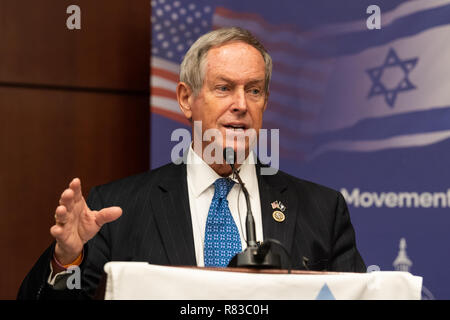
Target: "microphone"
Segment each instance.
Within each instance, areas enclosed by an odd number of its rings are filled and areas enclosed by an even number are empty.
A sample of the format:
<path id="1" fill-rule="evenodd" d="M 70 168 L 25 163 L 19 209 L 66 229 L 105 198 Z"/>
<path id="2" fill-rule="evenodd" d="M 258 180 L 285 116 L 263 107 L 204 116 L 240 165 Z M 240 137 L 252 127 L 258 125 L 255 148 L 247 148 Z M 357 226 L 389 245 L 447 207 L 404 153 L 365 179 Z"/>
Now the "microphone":
<path id="1" fill-rule="evenodd" d="M 251 209 L 250 197 L 244 183 L 243 183 L 235 166 L 236 155 L 233 148 L 229 147 L 225 148 L 223 152 L 225 161 L 231 166 L 233 174 L 237 179 L 241 187 L 245 197 L 247 209 L 246 221 L 247 245 L 249 247 L 257 247 L 255 227 L 255 223 Z"/>
<path id="2" fill-rule="evenodd" d="M 223 150 L 223 156 L 226 163 L 230 165 L 234 176 L 238 180 L 245 197 L 247 209 L 246 223 L 247 243 L 247 248 L 233 257 L 229 262 L 228 267 L 266 268 L 281 269 L 281 260 L 279 255 L 272 252 L 270 246 L 270 242 L 261 244 L 257 243 L 256 239 L 255 224 L 253 214 L 252 215 L 249 193 L 240 177 L 239 173 L 235 166 L 236 156 L 234 149 L 230 147 L 228 147 Z"/>

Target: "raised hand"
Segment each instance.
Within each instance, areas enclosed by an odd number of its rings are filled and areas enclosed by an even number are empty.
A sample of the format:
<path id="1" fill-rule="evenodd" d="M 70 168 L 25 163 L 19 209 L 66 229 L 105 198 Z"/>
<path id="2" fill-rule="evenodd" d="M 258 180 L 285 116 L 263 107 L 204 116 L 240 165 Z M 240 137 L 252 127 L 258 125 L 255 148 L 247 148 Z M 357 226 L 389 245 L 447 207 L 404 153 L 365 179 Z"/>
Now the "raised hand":
<path id="1" fill-rule="evenodd" d="M 67 189 L 62 193 L 59 201 L 59 205 L 55 211 L 55 224 L 50 229 L 51 235 L 56 239 L 55 254 L 57 260 L 63 264 L 68 264 L 74 261 L 81 253 L 83 249 L 83 245 L 94 236 L 104 224 L 118 219 L 122 213 L 121 207 L 111 207 L 105 208 L 99 211 L 90 210 L 82 194 L 81 183 L 80 179 L 74 178 Z"/>

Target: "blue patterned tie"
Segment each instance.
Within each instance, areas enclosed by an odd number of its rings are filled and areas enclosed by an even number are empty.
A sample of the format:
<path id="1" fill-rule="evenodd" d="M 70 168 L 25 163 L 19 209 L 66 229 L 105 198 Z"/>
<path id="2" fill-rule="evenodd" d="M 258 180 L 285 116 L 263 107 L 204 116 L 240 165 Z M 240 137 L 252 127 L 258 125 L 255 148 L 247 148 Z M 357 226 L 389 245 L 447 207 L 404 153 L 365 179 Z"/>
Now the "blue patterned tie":
<path id="1" fill-rule="evenodd" d="M 241 242 L 239 232 L 230 211 L 228 204 L 227 196 L 235 182 L 226 178 L 219 178 L 214 182 L 215 190 L 208 214 L 205 231 L 204 250 L 204 261 L 205 267 L 226 267 L 233 256 L 241 251 Z"/>

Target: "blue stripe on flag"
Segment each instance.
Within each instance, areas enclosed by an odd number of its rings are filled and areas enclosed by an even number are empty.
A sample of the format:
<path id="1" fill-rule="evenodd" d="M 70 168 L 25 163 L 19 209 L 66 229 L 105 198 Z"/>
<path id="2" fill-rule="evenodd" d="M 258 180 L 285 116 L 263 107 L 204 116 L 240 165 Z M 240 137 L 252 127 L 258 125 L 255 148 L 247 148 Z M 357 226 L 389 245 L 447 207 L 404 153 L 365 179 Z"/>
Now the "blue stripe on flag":
<path id="1" fill-rule="evenodd" d="M 406 37 L 412 36 L 429 29 L 450 23 L 450 4 L 443 6 L 418 12 L 405 17 L 399 18 L 387 27 L 382 26 L 381 30 L 368 30 L 338 35 L 323 37 L 313 42 L 313 47 L 323 47 L 323 42 L 330 46 L 327 52 L 323 52 L 323 56 L 329 56 L 334 57 L 342 55 L 356 54 L 366 49 L 373 47 L 387 44 L 392 41 Z"/>
<path id="2" fill-rule="evenodd" d="M 444 107 L 423 111 L 411 112 L 404 114 L 394 115 L 385 117 L 365 119 L 360 121 L 351 127 L 317 135 L 314 141 L 319 145 L 333 141 L 346 140 L 352 141 L 369 140 L 378 140 L 403 135 L 442 131 L 450 129 L 450 107 Z"/>

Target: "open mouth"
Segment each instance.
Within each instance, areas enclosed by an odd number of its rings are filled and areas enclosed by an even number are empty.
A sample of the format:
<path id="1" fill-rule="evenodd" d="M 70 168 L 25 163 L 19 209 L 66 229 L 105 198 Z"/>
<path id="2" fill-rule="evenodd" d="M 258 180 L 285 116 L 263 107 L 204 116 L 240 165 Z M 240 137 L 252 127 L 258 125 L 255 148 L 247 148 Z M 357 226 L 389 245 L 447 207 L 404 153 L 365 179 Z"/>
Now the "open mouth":
<path id="1" fill-rule="evenodd" d="M 246 128 L 246 126 L 245 125 L 237 124 L 231 124 L 227 125 L 224 125 L 225 128 L 237 131 L 240 130 L 245 130 Z"/>

